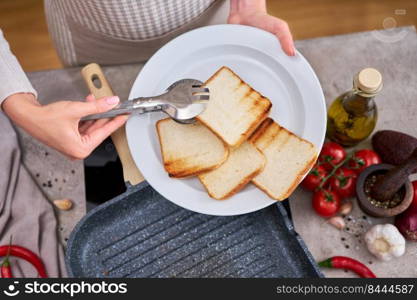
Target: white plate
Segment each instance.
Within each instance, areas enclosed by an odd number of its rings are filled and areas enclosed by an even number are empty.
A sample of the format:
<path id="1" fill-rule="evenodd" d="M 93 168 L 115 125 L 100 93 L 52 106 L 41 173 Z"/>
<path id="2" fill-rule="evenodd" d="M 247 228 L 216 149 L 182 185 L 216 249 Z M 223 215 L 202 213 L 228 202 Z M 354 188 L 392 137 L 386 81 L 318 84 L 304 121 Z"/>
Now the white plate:
<path id="1" fill-rule="evenodd" d="M 282 51 L 278 41 L 274 35 L 252 27 L 236 25 L 217 25 L 200 28 L 183 34 L 162 47 L 145 65 L 135 81 L 131 90 L 129 99 L 141 96 L 149 96 L 161 93 L 172 83 L 182 78 L 193 78 L 204 81 L 222 66 L 228 66 L 253 88 L 271 100 L 273 104 L 270 116 L 283 126 L 313 143 L 320 149 L 324 141 L 326 121 L 326 111 L 324 98 L 320 84 L 313 70 L 303 56 L 298 52 L 295 57 L 289 57 Z M 156 121 L 165 117 L 161 112 L 144 115 L 131 117 L 127 123 L 126 130 L 129 147 L 135 163 L 151 186 L 163 196 L 177 205 L 196 212 L 212 215 L 237 215 L 256 211 L 276 202 L 251 184 L 230 198 L 222 201 L 210 198 L 197 178 L 183 179 L 173 179 L 169 177 L 163 167 L 155 125 Z"/>

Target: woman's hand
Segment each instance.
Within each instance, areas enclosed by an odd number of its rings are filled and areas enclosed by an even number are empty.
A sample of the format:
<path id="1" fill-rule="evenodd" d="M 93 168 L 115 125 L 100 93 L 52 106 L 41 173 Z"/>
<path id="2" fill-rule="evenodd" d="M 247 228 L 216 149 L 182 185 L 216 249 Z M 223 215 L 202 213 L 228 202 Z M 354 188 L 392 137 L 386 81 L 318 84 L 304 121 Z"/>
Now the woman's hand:
<path id="1" fill-rule="evenodd" d="M 32 94 L 14 94 L 6 99 L 2 105 L 4 111 L 14 123 L 21 127 L 31 135 L 39 140 L 73 159 L 82 159 L 86 157 L 107 137 L 126 122 L 128 116 L 119 116 L 112 119 L 108 119 L 93 121 L 80 122 L 81 118 L 91 114 L 104 112 L 109 110 L 118 104 L 119 98 L 115 96 L 95 100 L 93 96 L 88 96 L 86 102 L 70 101 L 60 101 L 43 106 L 40 105 Z"/>
<path id="2" fill-rule="evenodd" d="M 268 15 L 266 8 L 266 0 L 231 0 L 231 5 L 230 14 L 228 19 L 228 23 L 233 24 L 238 24 L 251 26 L 259 28 L 272 33 L 279 39 L 282 48 L 287 55 L 291 56 L 295 56 L 295 49 L 293 39 L 288 25 L 285 21 L 270 15 Z"/>

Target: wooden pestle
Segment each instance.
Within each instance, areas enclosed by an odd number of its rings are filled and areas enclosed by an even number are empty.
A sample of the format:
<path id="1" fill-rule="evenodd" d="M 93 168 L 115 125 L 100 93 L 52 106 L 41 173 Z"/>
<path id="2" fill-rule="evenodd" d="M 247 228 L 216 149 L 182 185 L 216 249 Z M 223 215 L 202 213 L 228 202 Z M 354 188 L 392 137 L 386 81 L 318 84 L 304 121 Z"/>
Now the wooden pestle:
<path id="1" fill-rule="evenodd" d="M 411 155 L 410 155 L 406 161 L 399 165 L 388 171 L 384 176 L 377 180 L 371 192 L 371 196 L 375 199 L 379 201 L 383 202 L 391 200 L 397 191 L 399 191 L 409 178 L 409 175 L 413 173 L 417 166 L 417 148 L 415 148 Z"/>

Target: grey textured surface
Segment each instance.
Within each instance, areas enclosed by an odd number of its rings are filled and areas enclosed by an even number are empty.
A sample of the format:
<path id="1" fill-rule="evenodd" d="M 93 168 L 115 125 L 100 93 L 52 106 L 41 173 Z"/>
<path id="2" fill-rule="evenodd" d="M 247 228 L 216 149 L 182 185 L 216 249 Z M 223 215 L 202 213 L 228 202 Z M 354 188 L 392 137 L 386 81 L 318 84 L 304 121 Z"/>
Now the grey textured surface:
<path id="1" fill-rule="evenodd" d="M 281 203 L 252 214 L 234 217 L 217 217 L 194 213 L 176 206 L 155 192 L 147 183 L 143 183 L 130 188 L 126 193 L 108 202 L 92 211 L 77 225 L 68 243 L 67 256 L 67 269 L 70 276 L 81 277 L 234 277 L 317 277 L 321 274 L 315 265 L 303 242 L 296 235 Z"/>
<path id="2" fill-rule="evenodd" d="M 381 71 L 385 87 L 376 99 L 379 115 L 377 129 L 393 129 L 417 136 L 416 116 L 417 112 L 417 35 L 414 27 L 403 27 L 391 30 L 367 32 L 307 40 L 297 42 L 297 47 L 309 61 L 319 78 L 323 88 L 327 105 L 331 103 L 335 97 L 351 88 L 354 74 L 365 67 L 374 67 Z M 347 219 L 347 230 L 339 231 L 325 222 L 323 218 L 318 217 L 311 207 L 311 194 L 299 187 L 290 199 L 290 203 L 295 229 L 304 240 L 315 258 L 319 260 L 335 255 L 346 255 L 360 260 L 372 268 L 376 275 L 382 277 L 417 277 L 417 243 L 407 242 L 406 255 L 388 262 L 381 262 L 374 258 L 367 250 L 363 241 L 363 234 L 372 224 L 392 222 L 392 219 L 376 219 L 365 216 L 357 206 L 356 199 L 352 199 L 355 207 L 351 216 Z M 353 273 L 326 269 L 325 275 L 331 277 L 357 277 Z M 357 148 L 370 148 L 369 140 L 360 144 Z"/>
<path id="3" fill-rule="evenodd" d="M 19 136 L 22 147 L 24 163 L 28 168 L 31 174 L 50 201 L 57 199 L 70 198 L 74 203 L 74 207 L 68 211 L 61 211 L 55 208 L 59 222 L 59 231 L 61 239 L 65 244 L 75 224 L 86 214 L 85 188 L 83 162 L 70 160 L 60 153 L 41 143 L 34 139 L 21 129 L 18 129 Z M 29 78 L 39 95 L 39 101 L 44 104 L 59 100 L 77 100 L 84 99 L 88 92 L 80 73 L 81 68 L 71 68 L 68 69 L 34 72 L 28 74 Z M 135 78 L 140 68 L 140 65 L 127 65 L 123 66 L 111 67 L 104 68 L 104 72 L 114 88 L 116 94 L 120 95 L 121 99 L 126 99 Z"/>

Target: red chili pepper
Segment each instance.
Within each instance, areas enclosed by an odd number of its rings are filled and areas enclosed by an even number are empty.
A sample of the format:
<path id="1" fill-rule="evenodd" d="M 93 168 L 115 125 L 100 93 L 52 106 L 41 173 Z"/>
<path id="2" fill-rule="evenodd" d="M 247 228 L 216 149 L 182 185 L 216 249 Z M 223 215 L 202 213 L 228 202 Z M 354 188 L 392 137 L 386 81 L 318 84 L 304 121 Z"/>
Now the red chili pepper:
<path id="1" fill-rule="evenodd" d="M 10 263 L 8 259 L 9 258 L 6 258 L 1 265 L 1 277 L 4 278 L 13 278 L 13 274 L 12 273 Z"/>
<path id="2" fill-rule="evenodd" d="M 47 278 L 47 274 L 43 263 L 39 257 L 36 254 L 29 250 L 23 247 L 15 245 L 10 245 L 6 246 L 0 246 L 0 256 L 6 256 L 9 251 L 9 256 L 13 256 L 21 258 L 27 261 L 33 265 L 36 269 L 38 271 L 39 277 L 43 278 Z"/>
<path id="3" fill-rule="evenodd" d="M 342 256 L 334 256 L 318 263 L 319 267 L 336 268 L 347 269 L 352 271 L 356 273 L 358 275 L 363 278 L 376 278 L 376 276 L 370 269 L 360 262 L 354 259 L 348 257 Z"/>
<path id="4" fill-rule="evenodd" d="M 0 270 L 2 279 L 3 278 L 13 278 L 13 273 L 12 275 L 11 267 L 9 259 L 11 248 L 12 237 L 10 237 L 10 242 L 8 248 L 7 256 L 6 257 L 3 261 L 1 265 L 1 270 Z"/>

